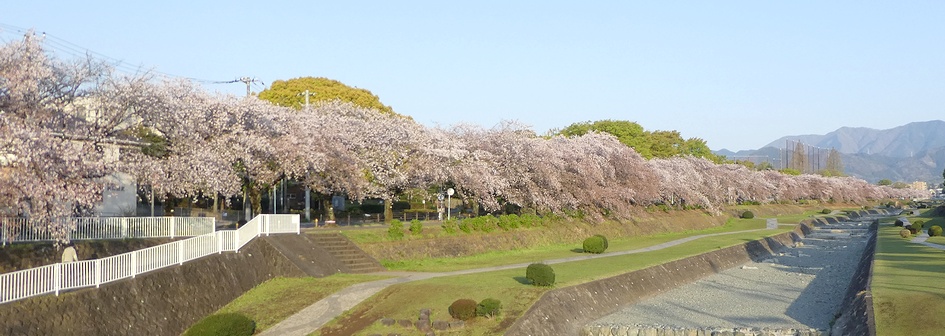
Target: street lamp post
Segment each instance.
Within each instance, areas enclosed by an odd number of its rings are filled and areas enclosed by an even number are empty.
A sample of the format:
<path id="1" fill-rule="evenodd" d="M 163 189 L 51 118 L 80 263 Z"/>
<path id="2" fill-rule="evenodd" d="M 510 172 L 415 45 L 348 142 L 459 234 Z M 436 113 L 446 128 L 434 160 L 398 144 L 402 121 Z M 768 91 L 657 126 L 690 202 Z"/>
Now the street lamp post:
<path id="1" fill-rule="evenodd" d="M 449 188 L 448 190 L 447 188 L 447 210 L 447 220 L 450 220 L 451 216 L 451 197 L 455 192 L 453 188 Z"/>

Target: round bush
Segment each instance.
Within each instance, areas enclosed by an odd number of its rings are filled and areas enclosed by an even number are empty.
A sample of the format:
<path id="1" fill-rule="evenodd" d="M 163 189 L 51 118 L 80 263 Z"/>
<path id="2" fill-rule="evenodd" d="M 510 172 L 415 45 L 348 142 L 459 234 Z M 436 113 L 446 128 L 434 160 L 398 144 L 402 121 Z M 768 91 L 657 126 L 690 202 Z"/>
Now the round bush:
<path id="1" fill-rule="evenodd" d="M 583 251 L 587 253 L 593 253 L 598 254 L 603 253 L 606 249 L 606 242 L 604 237 L 598 236 L 592 236 L 584 240 L 583 245 Z"/>
<path id="2" fill-rule="evenodd" d="M 456 319 L 465 321 L 470 319 L 476 316 L 477 310 L 477 302 L 473 300 L 469 299 L 458 299 L 452 303 L 449 307 L 449 313 L 452 317 Z"/>
<path id="3" fill-rule="evenodd" d="M 184 334 L 184 336 L 203 336 L 207 335 L 222 336 L 250 336 L 254 334 L 256 325 L 254 321 L 241 314 L 233 313 L 225 313 L 211 315 L 204 318 L 189 328 Z"/>
<path id="4" fill-rule="evenodd" d="M 902 231 L 901 229 L 899 233 L 902 238 L 909 238 L 911 237 L 911 233 L 910 230 L 907 229 L 903 229 Z"/>
<path id="5" fill-rule="evenodd" d="M 894 224 L 894 225 L 898 227 L 902 227 L 904 226 L 904 222 L 902 220 L 898 219 L 897 219 Z"/>
<path id="6" fill-rule="evenodd" d="M 531 281 L 532 284 L 536 286 L 552 286 L 555 282 L 555 274 L 553 269 L 548 265 L 540 263 L 533 263 L 526 268 L 526 278 Z"/>
<path id="7" fill-rule="evenodd" d="M 942 227 L 935 225 L 936 226 L 931 226 L 928 231 L 929 236 L 942 236 L 943 232 L 943 231 Z"/>
<path id="8" fill-rule="evenodd" d="M 607 238 L 603 235 L 599 234 L 597 234 L 594 236 L 600 237 L 603 241 L 604 249 L 606 250 L 608 247 L 609 249 L 609 242 Z"/>
<path id="9" fill-rule="evenodd" d="M 923 228 L 924 222 L 925 221 L 919 220 L 918 220 L 913 223 L 912 223 L 911 227 L 917 230 L 921 230 Z"/>
<path id="10" fill-rule="evenodd" d="M 821 213 L 824 214 L 830 214 L 832 210 L 824 208 L 826 209 L 822 209 Z"/>
<path id="11" fill-rule="evenodd" d="M 488 298 L 483 300 L 477 305 L 476 310 L 476 315 L 484 317 L 491 317 L 498 316 L 500 312 L 502 306 L 500 301 L 496 299 L 492 298 Z"/>
<path id="12" fill-rule="evenodd" d="M 388 238 L 392 240 L 398 240 L 403 239 L 405 234 L 404 231 L 404 225 L 401 221 L 397 220 L 392 220 L 389 226 L 388 231 Z"/>
<path id="13" fill-rule="evenodd" d="M 750 219 L 754 218 L 754 216 L 753 212 L 749 211 L 746 211 L 741 214 L 741 218 L 746 219 Z"/>

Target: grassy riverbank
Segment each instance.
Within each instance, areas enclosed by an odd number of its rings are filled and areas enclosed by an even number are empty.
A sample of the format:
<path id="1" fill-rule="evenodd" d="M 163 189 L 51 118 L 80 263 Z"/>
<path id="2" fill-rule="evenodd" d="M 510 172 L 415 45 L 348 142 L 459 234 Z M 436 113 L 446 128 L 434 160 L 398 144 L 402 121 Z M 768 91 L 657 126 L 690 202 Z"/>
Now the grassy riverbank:
<path id="1" fill-rule="evenodd" d="M 893 226 L 890 219 L 880 226 L 872 284 L 873 302 L 878 335 L 904 336 L 925 335 L 941 335 L 945 327 L 945 304 L 945 265 L 945 251 L 913 243 L 899 236 L 900 228 Z M 931 218 L 922 216 L 910 217 L 911 222 L 918 220 L 930 221 L 937 226 L 943 221 L 942 217 Z"/>

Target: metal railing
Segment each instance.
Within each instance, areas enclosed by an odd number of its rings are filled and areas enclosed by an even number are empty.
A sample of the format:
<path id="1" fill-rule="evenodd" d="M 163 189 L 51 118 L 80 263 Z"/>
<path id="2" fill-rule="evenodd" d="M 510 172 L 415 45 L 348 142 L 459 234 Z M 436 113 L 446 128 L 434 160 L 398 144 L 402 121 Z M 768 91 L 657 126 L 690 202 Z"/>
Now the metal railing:
<path id="1" fill-rule="evenodd" d="M 139 238 L 171 238 L 202 235 L 215 232 L 215 218 L 209 217 L 97 217 L 95 218 L 57 218 L 52 220 L 61 222 L 68 221 L 72 223 L 61 223 L 55 224 L 75 228 L 66 235 L 69 240 L 89 240 Z M 21 242 L 53 241 L 53 236 L 51 232 L 38 228 L 31 224 L 27 218 L 0 218 L 0 240 L 3 244 Z"/>
<path id="2" fill-rule="evenodd" d="M 58 296 L 61 291 L 78 288 L 95 286 L 127 278 L 133 278 L 140 274 L 166 267 L 183 264 L 188 261 L 212 254 L 230 251 L 238 252 L 243 246 L 258 236 L 279 233 L 300 233 L 300 219 L 298 215 L 259 215 L 238 229 L 217 231 L 170 243 L 105 258 L 67 263 L 59 263 L 0 275 L 0 304 L 39 295 L 54 293 Z"/>

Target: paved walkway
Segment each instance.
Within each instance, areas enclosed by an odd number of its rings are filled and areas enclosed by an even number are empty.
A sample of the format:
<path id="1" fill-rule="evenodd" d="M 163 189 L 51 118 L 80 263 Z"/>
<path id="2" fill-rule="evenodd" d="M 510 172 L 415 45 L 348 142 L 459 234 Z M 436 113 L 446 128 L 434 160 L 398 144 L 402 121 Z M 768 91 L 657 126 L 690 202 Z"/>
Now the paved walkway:
<path id="1" fill-rule="evenodd" d="M 925 242 L 930 237 L 927 233 L 923 232 L 923 233 L 914 237 L 911 241 L 913 243 L 921 244 L 930 247 L 942 250 L 945 250 L 945 245 L 941 245 L 932 243 Z"/>
<path id="2" fill-rule="evenodd" d="M 380 272 L 371 274 L 393 276 L 393 278 L 352 285 L 305 308 L 272 327 L 262 332 L 260 336 L 273 336 L 280 335 L 301 336 L 310 334 L 341 314 L 357 305 L 381 290 L 391 285 L 439 277 L 477 273 L 511 269 L 520 269 L 526 267 L 533 262 L 436 273 L 412 272 Z M 546 264 L 554 264 L 591 259 L 647 252 L 664 249 L 702 238 L 716 236 L 768 230 L 766 228 L 692 236 L 639 249 L 598 254 L 585 255 L 540 261 Z"/>

